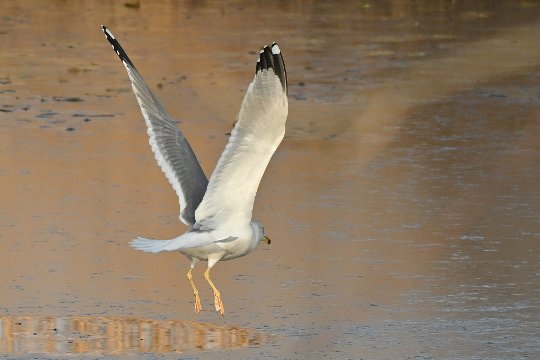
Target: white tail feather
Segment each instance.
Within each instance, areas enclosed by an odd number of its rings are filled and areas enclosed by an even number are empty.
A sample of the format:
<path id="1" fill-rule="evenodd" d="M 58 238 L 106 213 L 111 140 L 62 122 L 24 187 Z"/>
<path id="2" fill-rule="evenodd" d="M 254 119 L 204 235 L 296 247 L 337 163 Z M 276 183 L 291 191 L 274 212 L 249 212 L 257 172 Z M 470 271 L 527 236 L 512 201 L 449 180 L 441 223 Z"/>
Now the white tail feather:
<path id="1" fill-rule="evenodd" d="M 149 239 L 138 237 L 130 242 L 131 247 L 137 250 L 153 253 L 157 253 L 163 251 L 171 251 L 179 249 L 176 243 L 174 245 L 175 239 L 171 240 L 157 240 Z"/>
<path id="2" fill-rule="evenodd" d="M 205 246 L 216 242 L 215 235 L 211 232 L 204 232 L 190 231 L 174 239 L 168 240 L 157 240 L 138 237 L 130 242 L 130 244 L 134 249 L 146 252 L 155 253 L 163 251 L 173 251 Z"/>

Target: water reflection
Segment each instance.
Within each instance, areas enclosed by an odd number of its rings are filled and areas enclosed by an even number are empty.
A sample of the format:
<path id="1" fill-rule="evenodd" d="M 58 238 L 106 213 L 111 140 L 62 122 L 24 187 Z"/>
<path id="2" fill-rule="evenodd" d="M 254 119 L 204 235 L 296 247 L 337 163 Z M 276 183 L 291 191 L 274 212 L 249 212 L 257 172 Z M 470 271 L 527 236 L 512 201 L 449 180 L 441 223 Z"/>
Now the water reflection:
<path id="1" fill-rule="evenodd" d="M 233 349 L 260 345 L 264 343 L 264 336 L 252 330 L 234 326 L 172 320 L 160 320 L 133 318 L 76 316 L 69 317 L 0 316 L 0 353 L 30 353 L 53 354 L 86 353 L 111 354 L 139 353 L 177 353 L 202 350 Z"/>

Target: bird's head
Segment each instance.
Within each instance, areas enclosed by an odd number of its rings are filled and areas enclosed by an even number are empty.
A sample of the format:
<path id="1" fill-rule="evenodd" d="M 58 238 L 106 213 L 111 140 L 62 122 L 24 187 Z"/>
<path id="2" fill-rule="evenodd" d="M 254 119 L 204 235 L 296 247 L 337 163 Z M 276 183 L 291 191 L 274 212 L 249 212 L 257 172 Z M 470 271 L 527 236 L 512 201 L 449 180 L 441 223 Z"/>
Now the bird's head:
<path id="1" fill-rule="evenodd" d="M 257 221 L 253 221 L 257 230 L 258 236 L 258 242 L 260 242 L 265 243 L 269 245 L 271 242 L 270 238 L 264 235 L 264 228 L 262 224 L 261 223 Z"/>

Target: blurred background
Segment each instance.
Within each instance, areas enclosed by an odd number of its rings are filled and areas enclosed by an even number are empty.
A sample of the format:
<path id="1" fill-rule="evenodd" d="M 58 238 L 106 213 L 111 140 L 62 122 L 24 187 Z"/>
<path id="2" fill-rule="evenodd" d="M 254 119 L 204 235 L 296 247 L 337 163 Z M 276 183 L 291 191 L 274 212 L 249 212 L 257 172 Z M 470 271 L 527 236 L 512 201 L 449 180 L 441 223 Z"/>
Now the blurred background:
<path id="1" fill-rule="evenodd" d="M 74 354 L 81 358 L 186 358 L 369 359 L 517 359 L 540 357 L 540 184 L 540 1 L 219 1 L 0 1 L 0 9 L 0 331 L 0 358 L 56 358 Z M 286 137 L 269 165 L 258 192 L 253 216 L 264 223 L 273 245 L 260 247 L 247 257 L 217 264 L 212 277 L 221 291 L 227 312 L 223 318 L 213 311 L 213 296 L 203 277 L 204 263 L 195 268 L 194 279 L 201 291 L 204 313 L 193 314 L 193 294 L 185 276 L 190 262 L 178 253 L 146 254 L 132 250 L 127 243 L 136 236 L 172 238 L 187 230 L 178 220 L 178 199 L 154 160 L 148 144 L 145 126 L 125 71 L 100 30 L 101 23 L 109 27 L 168 111 L 175 116 L 209 177 L 224 147 L 245 91 L 253 77 L 259 48 L 273 41 L 280 43 L 289 76 L 289 114 Z"/>

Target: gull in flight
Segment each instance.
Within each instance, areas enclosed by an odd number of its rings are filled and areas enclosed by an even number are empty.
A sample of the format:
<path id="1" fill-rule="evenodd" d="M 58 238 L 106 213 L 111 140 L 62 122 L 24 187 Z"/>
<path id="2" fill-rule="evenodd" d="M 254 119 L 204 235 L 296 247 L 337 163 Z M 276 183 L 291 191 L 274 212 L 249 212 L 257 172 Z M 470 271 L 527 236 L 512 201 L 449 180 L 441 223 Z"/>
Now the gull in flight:
<path id="1" fill-rule="evenodd" d="M 179 197 L 180 220 L 190 227 L 187 232 L 171 240 L 158 240 L 138 238 L 131 241 L 131 247 L 146 252 L 179 251 L 192 261 L 187 276 L 194 293 L 196 314 L 202 311 L 199 293 L 192 279 L 192 271 L 197 262 L 203 260 L 209 263 L 204 275 L 214 293 L 215 309 L 223 315 L 224 309 L 221 294 L 210 278 L 210 270 L 219 260 L 229 260 L 243 256 L 255 249 L 260 242 L 270 243 L 270 239 L 265 236 L 263 224 L 252 219 L 252 212 L 257 189 L 267 165 L 284 136 L 288 110 L 286 70 L 280 49 L 276 43 L 261 49 L 256 65 L 255 75 L 246 92 L 234 127 L 228 142 L 209 181 L 205 175 L 189 143 L 166 110 L 149 88 L 113 34 L 102 24 L 102 30 L 126 69 L 134 92 L 146 123 L 151 148 L 159 165 Z"/>

